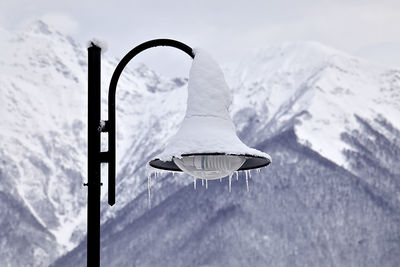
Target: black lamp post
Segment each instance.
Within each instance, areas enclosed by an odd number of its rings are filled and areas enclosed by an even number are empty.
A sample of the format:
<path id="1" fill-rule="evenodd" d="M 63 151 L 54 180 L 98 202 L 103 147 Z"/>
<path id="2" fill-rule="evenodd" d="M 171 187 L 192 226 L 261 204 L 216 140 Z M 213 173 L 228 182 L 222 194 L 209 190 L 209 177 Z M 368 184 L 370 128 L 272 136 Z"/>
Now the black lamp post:
<path id="1" fill-rule="evenodd" d="M 182 147 L 182 151 L 175 151 L 169 156 L 163 155 L 150 161 L 149 165 L 154 168 L 172 171 L 183 171 L 195 177 L 206 179 L 216 179 L 231 174 L 235 171 L 253 169 L 267 166 L 271 161 L 270 155 L 248 147 L 240 141 L 235 132 L 234 125 L 230 118 L 226 102 L 219 98 L 225 98 L 229 91 L 226 84 L 220 82 L 225 79 L 215 79 L 211 76 L 223 77 L 222 71 L 208 56 L 197 54 L 194 61 L 211 63 L 212 72 L 201 63 L 191 65 L 195 74 L 200 68 L 205 86 L 201 88 L 191 89 L 189 80 L 189 93 L 188 102 L 192 103 L 194 107 L 188 106 L 189 116 L 185 116 L 182 127 L 169 147 Z M 122 72 L 131 59 L 141 52 L 149 48 L 160 46 L 167 46 L 176 48 L 184 52 L 194 59 L 195 55 L 192 48 L 178 41 L 167 39 L 156 39 L 141 44 L 137 46 L 124 56 L 117 66 L 112 76 L 109 89 L 108 102 L 109 121 L 101 121 L 101 79 L 100 75 L 101 65 L 101 48 L 92 42 L 88 50 L 88 181 L 88 185 L 87 265 L 91 267 L 100 266 L 100 211 L 101 181 L 100 177 L 101 163 L 108 163 L 108 202 L 111 206 L 115 204 L 116 150 L 116 117 L 115 102 L 117 83 Z M 209 93 L 214 87 L 215 81 L 219 81 L 216 87 L 221 86 L 211 93 L 215 99 L 208 99 L 209 102 L 204 115 L 204 108 L 202 103 L 193 104 L 196 92 L 203 95 Z M 101 152 L 101 132 L 108 132 L 108 151 Z M 190 145 L 192 143 L 200 143 L 209 147 L 199 149 Z M 192 126 L 197 123 L 207 126 L 194 129 Z M 209 111 L 215 112 L 211 115 Z M 196 142 L 191 142 L 196 138 Z"/>
<path id="2" fill-rule="evenodd" d="M 108 109 L 109 117 L 108 121 L 101 121 L 101 48 L 92 42 L 88 50 L 88 183 L 84 185 L 88 186 L 87 227 L 87 266 L 91 267 L 100 266 L 100 211 L 101 181 L 100 177 L 101 163 L 108 163 L 108 202 L 111 206 L 115 204 L 115 187 L 116 165 L 116 141 L 115 102 L 117 83 L 122 72 L 131 59 L 141 52 L 149 48 L 160 46 L 167 46 L 176 48 L 184 52 L 194 59 L 194 53 L 190 47 L 178 41 L 167 39 L 156 39 L 140 44 L 127 53 L 117 66 L 112 76 L 109 89 L 108 102 Z M 101 152 L 101 132 L 108 132 L 108 151 Z"/>

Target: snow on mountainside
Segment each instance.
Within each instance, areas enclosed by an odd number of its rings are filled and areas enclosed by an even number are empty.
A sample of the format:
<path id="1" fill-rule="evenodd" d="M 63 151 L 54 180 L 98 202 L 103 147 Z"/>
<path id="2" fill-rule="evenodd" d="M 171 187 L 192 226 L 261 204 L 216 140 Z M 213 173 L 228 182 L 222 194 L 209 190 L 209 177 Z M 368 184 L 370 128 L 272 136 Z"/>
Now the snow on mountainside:
<path id="1" fill-rule="evenodd" d="M 0 167 L 2 184 L 2 192 L 15 201 L 32 217 L 27 223 L 34 225 L 38 223 L 47 239 L 52 238 L 51 245 L 43 249 L 34 264 L 40 266 L 77 245 L 86 230 L 86 188 L 82 186 L 85 181 L 86 174 L 87 72 L 87 53 L 85 47 L 40 21 L 38 21 L 24 32 L 16 34 L 8 33 L 2 36 L 0 66 L 0 116 L 2 120 L 2 129 L 0 136 L 2 161 Z M 132 147 L 132 138 L 140 140 L 157 132 L 157 127 L 170 128 L 178 128 L 175 124 L 161 125 L 158 118 L 164 114 L 165 100 L 174 101 L 181 112 L 172 112 L 171 117 L 181 116 L 184 106 L 184 99 L 178 98 L 174 99 L 174 94 L 161 98 L 172 90 L 183 91 L 184 80 L 178 78 L 172 81 L 162 78 L 141 64 L 133 70 L 128 68 L 121 79 L 117 96 L 118 106 L 118 157 L 123 162 L 125 151 L 135 150 L 140 151 L 144 149 Z M 103 88 L 107 88 L 109 79 L 117 61 L 106 57 L 102 60 Z M 1 266 L 15 266 L 16 247 L 11 246 L 2 249 Z M 145 182 L 145 176 L 140 180 L 130 180 L 127 195 L 129 200 Z M 153 148 L 152 142 L 162 143 L 165 137 L 161 135 L 147 142 Z M 146 151 L 156 154 L 157 147 Z M 20 235 L 30 236 L 31 229 Z M 9 225 L 17 224 L 10 217 Z M 124 184 L 124 177 L 120 177 L 120 184 Z M 6 242 L 13 245 L 13 238 Z M 117 201 L 124 203 L 119 195 Z M 133 132 L 129 129 L 142 129 Z M 157 94 L 160 98 L 152 98 Z M 28 242 L 34 244 L 35 239 Z"/>
<path id="2" fill-rule="evenodd" d="M 400 70 L 370 63 L 316 43 L 308 42 L 300 43 L 290 43 L 264 49 L 245 61 L 233 75 L 235 95 L 234 113 L 247 105 L 253 105 L 257 111 L 267 114 L 263 119 L 261 130 L 273 135 L 289 125 L 295 124 L 295 131 L 301 143 L 309 146 L 320 154 L 338 164 L 349 168 L 343 151 L 350 148 L 341 138 L 342 133 L 354 130 L 358 127 L 355 115 L 371 119 L 382 116 L 395 126 L 400 125 Z"/>
<path id="3" fill-rule="evenodd" d="M 297 144 L 293 131 L 287 131 L 263 143 L 259 143 L 256 147 L 262 150 L 267 149 L 274 157 L 274 164 L 259 174 L 253 173 L 253 179 L 250 179 L 250 192 L 246 192 L 244 178 L 241 174 L 239 181 L 234 180 L 231 194 L 227 189 L 227 182 L 210 181 L 208 190 L 201 186 L 195 192 L 191 184 L 175 192 L 142 216 L 137 216 L 138 201 L 134 201 L 125 207 L 115 218 L 110 220 L 102 226 L 102 243 L 101 262 L 103 266 L 265 266 L 397 266 L 399 260 L 400 242 L 399 229 L 400 215 L 397 209 L 392 207 L 370 187 L 355 176 L 323 158 L 308 148 Z M 57 261 L 53 266 L 85 266 L 86 243 L 82 243 L 79 247 Z"/>
<path id="4" fill-rule="evenodd" d="M 82 222 L 78 220 L 84 215 L 84 195 L 81 189 L 85 167 L 85 126 L 86 122 L 82 120 L 84 100 L 81 90 L 85 82 L 84 66 L 86 61 L 84 51 L 78 49 L 73 40 L 57 32 L 53 32 L 45 24 L 38 22 L 25 32 L 18 34 L 9 34 L 9 38 L 2 43 L 2 54 L 0 64 L 1 102 L 0 113 L 2 121 L 1 142 L 1 152 L 8 157 L 2 163 L 2 180 L 10 179 L 13 184 L 11 197 L 29 212 L 46 231 L 50 231 L 53 244 L 43 251 L 42 259 L 34 254 L 34 265 L 45 262 L 71 246 L 70 239 L 72 233 Z M 2 265 L 7 266 L 15 265 L 16 255 L 13 239 L 7 240 L 10 245 L 3 250 Z M 11 176 L 6 170 L 8 165 L 16 165 L 16 170 Z M 22 227 L 20 235 L 30 236 L 30 230 Z M 9 192 L 10 188 L 4 188 L 4 192 Z M 27 244 L 35 244 L 33 240 Z M 10 225 L 16 223 L 11 221 Z"/>
<path id="5" fill-rule="evenodd" d="M 399 145 L 400 111 L 400 70 L 372 64 L 316 43 L 300 42 L 265 48 L 246 60 L 236 69 L 225 74 L 233 92 L 232 114 L 239 135 L 245 143 L 272 154 L 274 163 L 251 181 L 249 195 L 240 191 L 243 184 L 241 179 L 229 196 L 224 183 L 213 183 L 206 193 L 193 191 L 189 179 L 182 175 L 162 175 L 152 182 L 152 210 L 147 208 L 145 163 L 161 151 L 165 143 L 177 130 L 183 118 L 186 104 L 186 80 L 178 78 L 172 80 L 161 77 L 144 66 L 126 69 L 121 77 L 117 93 L 117 144 L 118 172 L 116 205 L 110 208 L 104 198 L 102 208 L 103 261 L 109 266 L 116 266 L 133 257 L 144 265 L 161 266 L 156 260 L 168 251 L 177 258 L 168 258 L 166 266 L 183 266 L 188 262 L 216 265 L 243 266 L 244 262 L 227 254 L 219 240 L 253 265 L 269 262 L 273 265 L 284 265 L 299 257 L 295 250 L 310 242 L 322 248 L 302 260 L 310 265 L 324 265 L 329 258 L 331 266 L 348 260 L 354 264 L 362 262 L 362 250 L 354 249 L 352 241 L 347 242 L 347 236 L 351 236 L 381 264 L 389 254 L 392 263 L 398 259 L 387 251 L 397 252 L 398 229 L 398 210 L 400 203 L 400 170 L 397 164 L 400 153 Z M 57 262 L 56 266 L 75 266 L 84 263 L 85 242 L 81 243 L 86 230 L 86 188 L 82 186 L 86 176 L 86 151 L 87 53 L 85 47 L 40 21 L 18 35 L 4 32 L 1 37 L 0 78 L 0 117 L 3 123 L 0 135 L 0 196 L 4 205 L 0 211 L 0 224 L 5 225 L 0 232 L 6 242 L 0 244 L 0 266 L 48 265 L 61 254 L 79 246 Z M 118 61 L 104 54 L 102 62 L 103 111 L 105 111 L 108 82 Z M 224 230 L 224 221 L 234 230 L 234 237 Z M 204 260 L 199 255 L 210 254 L 210 249 L 219 252 Z M 242 229 L 244 213 L 249 219 L 247 227 Z M 347 225 L 351 220 L 361 231 L 356 230 Z M 378 240 L 382 246 L 380 250 L 374 247 L 373 242 Z M 193 258 L 195 248 L 199 248 L 198 261 Z M 328 207 L 333 207 L 335 215 L 327 215 Z M 175 247 L 190 249 L 181 254 Z M 23 248 L 30 252 L 18 258 Z M 292 248 L 294 255 L 286 257 L 286 252 Z M 155 247 L 153 260 L 149 248 Z M 300 222 L 298 226 L 291 225 L 292 220 Z M 167 225 L 158 229 L 162 220 Z M 356 215 L 347 218 L 347 211 Z M 392 242 L 385 239 L 393 234 Z M 296 235 L 300 227 L 301 237 Z M 106 182 L 102 192 L 106 193 Z"/>

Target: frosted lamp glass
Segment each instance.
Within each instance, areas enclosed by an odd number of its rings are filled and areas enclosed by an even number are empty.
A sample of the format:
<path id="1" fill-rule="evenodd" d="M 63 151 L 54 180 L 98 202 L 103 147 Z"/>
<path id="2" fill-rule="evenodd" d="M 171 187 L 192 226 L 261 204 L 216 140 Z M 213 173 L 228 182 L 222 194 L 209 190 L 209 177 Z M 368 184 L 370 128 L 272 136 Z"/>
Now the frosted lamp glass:
<path id="1" fill-rule="evenodd" d="M 183 171 L 188 174 L 194 177 L 204 179 L 210 180 L 217 179 L 228 176 L 232 174 L 242 166 L 246 159 L 244 156 L 226 155 L 195 155 L 193 156 L 185 156 L 181 158 L 173 158 L 174 163 Z"/>

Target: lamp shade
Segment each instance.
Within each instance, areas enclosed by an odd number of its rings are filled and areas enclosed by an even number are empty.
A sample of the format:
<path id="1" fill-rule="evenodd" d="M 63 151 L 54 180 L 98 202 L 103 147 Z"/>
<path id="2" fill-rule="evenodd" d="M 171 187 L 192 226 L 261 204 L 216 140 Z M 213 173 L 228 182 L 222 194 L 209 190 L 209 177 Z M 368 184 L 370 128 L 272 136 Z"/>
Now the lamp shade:
<path id="1" fill-rule="evenodd" d="M 200 49 L 194 49 L 195 55 L 189 75 L 187 108 L 185 116 L 178 132 L 169 140 L 163 152 L 150 162 L 149 165 L 158 169 L 173 171 L 183 171 L 198 178 L 207 179 L 215 179 L 227 176 L 238 170 L 247 170 L 266 166 L 271 162 L 271 158 L 268 154 L 246 146 L 238 137 L 229 113 L 229 107 L 231 103 L 231 95 L 222 71 L 216 62 L 204 51 Z"/>

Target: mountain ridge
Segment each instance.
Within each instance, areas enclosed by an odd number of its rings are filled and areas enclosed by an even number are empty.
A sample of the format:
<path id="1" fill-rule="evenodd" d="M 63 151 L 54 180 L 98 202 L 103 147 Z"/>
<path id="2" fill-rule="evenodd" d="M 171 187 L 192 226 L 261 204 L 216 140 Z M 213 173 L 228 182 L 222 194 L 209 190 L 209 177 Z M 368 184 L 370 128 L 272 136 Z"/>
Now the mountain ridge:
<path id="1" fill-rule="evenodd" d="M 187 82 L 184 78 L 170 79 L 160 76 L 143 65 L 136 68 L 127 68 L 121 78 L 117 96 L 118 156 L 117 205 L 111 208 L 102 199 L 102 235 L 105 246 L 102 252 L 111 266 L 118 264 L 118 257 L 111 257 L 118 247 L 140 247 L 129 233 L 137 233 L 130 226 L 138 220 L 149 221 L 149 225 L 139 224 L 141 230 L 150 234 L 141 234 L 143 242 L 150 244 L 157 240 L 156 229 L 160 218 L 179 214 L 179 209 L 184 209 L 188 218 L 195 219 L 194 214 L 181 205 L 181 195 L 189 203 L 195 199 L 206 202 L 209 207 L 221 205 L 225 206 L 211 222 L 222 232 L 208 231 L 202 239 L 205 243 L 195 241 L 188 231 L 182 234 L 206 254 L 211 251 L 205 245 L 214 235 L 224 241 L 226 246 L 234 246 L 234 239 L 222 237 L 224 216 L 232 216 L 229 222 L 232 227 L 239 229 L 243 222 L 237 218 L 246 213 L 272 223 L 269 213 L 288 230 L 278 232 L 282 235 L 296 235 L 287 214 L 282 215 L 272 205 L 258 214 L 250 205 L 278 196 L 281 202 L 275 202 L 277 207 L 284 204 L 288 211 L 300 210 L 301 227 L 309 228 L 306 210 L 292 202 L 286 205 L 283 196 L 288 183 L 307 189 L 293 193 L 317 196 L 314 188 L 306 187 L 307 181 L 324 181 L 318 177 L 327 169 L 341 177 L 356 177 L 364 186 L 354 201 L 356 206 L 372 205 L 374 213 L 368 212 L 364 215 L 355 210 L 354 222 L 367 229 L 366 235 L 375 230 L 382 234 L 382 250 L 375 250 L 371 242 L 367 250 L 370 254 L 379 257 L 391 249 L 397 252 L 396 241 L 384 241 L 392 233 L 396 239 L 398 214 L 393 209 L 399 205 L 399 193 L 392 189 L 399 186 L 399 171 L 393 160 L 385 164 L 367 152 L 375 149 L 382 158 L 398 157 L 399 113 L 400 70 L 370 64 L 332 49 L 321 47 L 314 43 L 283 44 L 282 51 L 267 50 L 270 55 L 250 58 L 225 75 L 233 93 L 231 113 L 239 135 L 248 145 L 257 147 L 268 153 L 273 139 L 282 146 L 282 152 L 275 146 L 273 160 L 281 158 L 271 172 L 269 168 L 251 178 L 249 195 L 239 194 L 239 200 L 228 194 L 225 185 L 211 184 L 212 190 L 201 192 L 191 191 L 192 178 L 182 175 L 159 175 L 152 185 L 152 210 L 147 207 L 147 185 L 145 165 L 148 159 L 161 151 L 166 141 L 177 131 L 184 114 Z M 5 185 L 0 191 L 10 203 L 19 203 L 4 212 L 25 213 L 34 218 L 26 219 L 23 234 L 29 237 L 28 246 L 40 256 L 29 254 L 20 261 L 15 256 L 20 249 L 15 236 L 9 236 L 7 240 L 8 247 L 1 247 L 3 265 L 7 266 L 31 264 L 35 266 L 47 265 L 62 254 L 73 250 L 54 264 L 58 266 L 72 262 L 71 255 L 80 255 L 77 259 L 83 264 L 86 210 L 86 190 L 82 185 L 86 175 L 86 52 L 83 46 L 41 21 L 26 32 L 14 35 L 6 50 L 7 58 L 0 59 L 0 98 L 2 105 L 0 112 L 4 127 L 0 136 L 3 158 L 0 167 L 0 181 Z M 293 250 L 293 246 L 281 244 L 275 235 L 275 241 L 282 245 L 275 253 L 281 257 L 277 259 L 263 250 L 247 251 L 245 258 L 256 264 L 267 262 L 278 264 L 286 262 L 283 255 Z M 109 79 L 117 61 L 104 55 L 102 61 L 103 90 L 102 117 L 106 119 L 106 98 Z M 309 167 L 318 170 L 313 177 L 311 171 L 299 169 L 295 165 L 302 156 L 308 159 Z M 338 205 L 339 213 L 353 206 L 340 199 L 320 205 Z M 341 192 L 342 188 L 319 184 L 317 188 L 332 197 L 331 190 Z M 230 263 L 228 252 L 219 247 L 221 254 L 220 263 Z M 335 233 L 334 217 L 322 215 L 317 208 L 315 216 L 325 216 Z M 171 245 L 182 241 L 159 234 L 161 239 Z M 115 237 L 115 229 L 127 235 L 120 245 Z M 252 246 L 246 236 L 237 230 L 239 242 Z M 200 217 L 205 219 L 201 205 L 190 204 Z M 253 226 L 262 231 L 272 230 L 253 221 L 247 231 Z M 17 226 L 17 219 L 11 217 L 0 222 Z M 383 205 L 366 204 L 359 199 L 369 200 L 369 196 Z M 191 260 L 195 263 L 203 263 L 180 253 L 179 261 Z M 334 244 L 309 237 L 312 241 L 328 247 Z M 235 189 L 240 192 L 244 184 L 242 175 Z M 354 262 L 362 262 L 362 251 L 357 251 Z M 369 226 L 362 224 L 365 218 L 379 223 Z M 347 190 L 357 192 L 353 184 L 346 184 Z M 207 229 L 209 220 L 195 226 Z M 211 264 L 218 265 L 218 255 L 214 254 Z M 238 200 L 247 201 L 246 208 L 237 205 Z M 374 145 L 374 140 L 383 140 L 381 148 Z M 312 254 L 311 260 L 324 261 L 316 254 Z M 290 254 L 292 259 L 307 260 L 295 254 Z M 264 179 L 270 177 L 268 181 L 277 186 L 275 191 Z M 166 202 L 171 206 L 161 213 L 158 207 L 167 207 Z M 293 239 L 298 246 L 307 239 L 300 241 L 297 237 Z M 144 252 L 137 257 L 147 263 Z M 232 265 L 244 263 L 234 257 Z M 348 247 L 342 240 L 336 240 L 341 247 Z M 337 185 L 333 173 L 329 183 Z M 272 194 L 264 199 L 263 189 Z M 34 240 L 46 240 L 41 247 Z M 304 200 L 310 205 L 314 199 L 310 197 Z M 326 51 L 337 55 L 324 57 Z M 381 222 L 375 215 L 383 213 Z M 215 189 L 222 195 L 211 195 Z M 129 250 L 123 255 L 130 260 Z M 378 262 L 368 257 L 371 265 Z M 332 259 L 340 261 L 340 257 L 333 255 Z M 163 248 L 158 246 L 158 253 L 162 254 Z M 313 217 L 319 225 L 321 218 Z M 341 217 L 344 222 L 351 217 Z M 290 157 L 290 151 L 298 157 Z M 173 266 L 173 257 L 168 261 Z M 351 235 L 351 228 L 345 229 Z M 161 264 L 153 260 L 154 265 Z"/>

